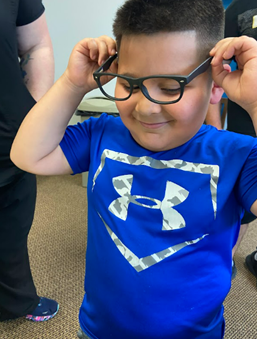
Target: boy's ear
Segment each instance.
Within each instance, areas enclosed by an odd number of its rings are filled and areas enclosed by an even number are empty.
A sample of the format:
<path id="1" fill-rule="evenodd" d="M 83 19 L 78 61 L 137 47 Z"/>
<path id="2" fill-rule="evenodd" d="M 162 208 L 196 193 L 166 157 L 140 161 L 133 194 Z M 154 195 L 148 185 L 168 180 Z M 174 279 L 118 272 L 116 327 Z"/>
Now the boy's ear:
<path id="1" fill-rule="evenodd" d="M 217 104 L 221 99 L 224 92 L 223 88 L 217 85 L 213 82 L 212 87 L 211 95 L 210 99 L 210 103 L 213 104 Z"/>
<path id="2" fill-rule="evenodd" d="M 224 92 L 223 88 L 219 86 L 215 83 L 213 81 L 212 87 L 212 91 L 210 101 L 211 104 L 215 104 L 219 102 L 220 101 L 222 96 Z M 224 64 L 223 66 L 226 71 L 230 73 L 231 72 L 231 68 L 229 64 Z"/>

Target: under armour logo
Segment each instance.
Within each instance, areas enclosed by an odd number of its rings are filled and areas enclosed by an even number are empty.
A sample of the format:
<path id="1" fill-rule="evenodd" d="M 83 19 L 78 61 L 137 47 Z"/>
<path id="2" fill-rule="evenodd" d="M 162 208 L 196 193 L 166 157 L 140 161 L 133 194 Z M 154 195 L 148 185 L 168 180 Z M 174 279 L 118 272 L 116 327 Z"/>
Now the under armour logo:
<path id="1" fill-rule="evenodd" d="M 109 211 L 113 213 L 117 217 L 123 220 L 127 219 L 129 205 L 132 203 L 149 209 L 158 209 L 162 212 L 163 216 L 163 223 L 162 230 L 170 230 L 179 229 L 185 227 L 185 221 L 182 215 L 172 207 L 179 205 L 188 197 L 189 192 L 184 188 L 174 183 L 167 181 L 166 187 L 165 194 L 163 201 L 149 197 L 142 196 L 138 195 L 131 195 L 131 191 L 133 182 L 133 175 L 125 175 L 117 177 L 113 178 L 113 185 L 120 197 L 112 202 L 109 207 Z M 140 199 L 149 200 L 152 204 L 147 205 L 138 201 Z"/>

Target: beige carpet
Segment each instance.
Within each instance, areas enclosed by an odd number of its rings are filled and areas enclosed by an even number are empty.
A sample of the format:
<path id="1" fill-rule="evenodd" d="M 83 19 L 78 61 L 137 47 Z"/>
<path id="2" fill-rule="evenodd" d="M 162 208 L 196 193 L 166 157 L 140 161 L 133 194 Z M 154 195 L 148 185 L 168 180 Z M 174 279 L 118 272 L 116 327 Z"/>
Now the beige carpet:
<path id="1" fill-rule="evenodd" d="M 29 246 L 32 270 L 39 295 L 45 296 L 56 299 L 60 304 L 60 311 L 54 319 L 44 323 L 35 323 L 20 319 L 0 324 L 0 339 L 75 339 L 78 326 L 78 312 L 83 295 L 84 264 L 86 245 L 86 210 L 86 189 L 81 187 L 81 175 L 76 176 L 50 177 L 38 177 L 38 196 L 36 213 L 34 223 L 29 238 Z M 237 253 L 235 258 L 238 270 L 237 278 L 233 281 L 231 290 L 225 302 L 226 334 L 225 339 L 257 339 L 257 295 L 256 280 L 244 267 L 244 259 L 246 255 L 254 250 L 257 245 L 257 220 L 252 224 Z M 195 339 L 193 338 L 180 338 L 184 339 Z"/>

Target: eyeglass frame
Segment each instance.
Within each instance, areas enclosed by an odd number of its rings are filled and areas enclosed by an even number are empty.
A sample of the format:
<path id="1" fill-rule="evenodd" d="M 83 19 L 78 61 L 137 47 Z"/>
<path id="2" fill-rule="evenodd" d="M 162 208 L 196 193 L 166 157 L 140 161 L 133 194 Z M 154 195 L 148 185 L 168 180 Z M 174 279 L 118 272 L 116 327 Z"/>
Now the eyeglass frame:
<path id="1" fill-rule="evenodd" d="M 214 57 L 210 57 L 205 60 L 188 75 L 187 76 L 175 75 L 154 75 L 145 77 L 135 78 L 118 74 L 105 72 L 107 70 L 108 70 L 114 60 L 118 57 L 118 52 L 108 58 L 93 74 L 94 79 L 98 86 L 101 91 L 106 97 L 115 101 L 124 101 L 130 98 L 133 93 L 133 86 L 138 86 L 141 91 L 146 98 L 152 102 L 159 104 L 172 104 L 178 102 L 182 97 L 184 93 L 184 87 L 188 84 L 195 78 L 199 75 L 204 73 L 209 67 L 213 58 Z M 143 84 L 144 81 L 148 79 L 154 79 L 157 78 L 171 79 L 177 81 L 180 86 L 180 95 L 177 99 L 170 101 L 161 101 L 151 98 L 146 87 Z M 105 92 L 99 79 L 103 76 L 109 76 L 113 77 L 117 76 L 127 81 L 130 85 L 130 91 L 129 95 L 125 98 L 120 99 L 112 96 Z"/>

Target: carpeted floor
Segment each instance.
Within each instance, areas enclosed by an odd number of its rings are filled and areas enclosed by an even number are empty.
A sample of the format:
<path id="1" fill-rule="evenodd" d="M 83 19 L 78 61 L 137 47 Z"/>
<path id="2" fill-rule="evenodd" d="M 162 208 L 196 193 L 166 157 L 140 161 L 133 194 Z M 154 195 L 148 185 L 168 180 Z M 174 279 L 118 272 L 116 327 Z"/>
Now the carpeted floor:
<path id="1" fill-rule="evenodd" d="M 75 339 L 78 328 L 78 312 L 83 296 L 83 286 L 87 228 L 86 227 L 86 189 L 81 187 L 81 175 L 76 176 L 50 177 L 38 177 L 38 196 L 36 213 L 34 223 L 29 238 L 29 246 L 32 271 L 39 295 L 45 296 L 56 299 L 60 304 L 60 310 L 55 318 L 45 323 L 34 323 L 21 318 L 10 322 L 0 323 L 0 339 Z M 231 290 L 225 302 L 226 334 L 225 339 L 257 339 L 257 296 L 256 279 L 244 268 L 244 259 L 246 255 L 254 250 L 257 245 L 257 220 L 251 225 L 235 257 L 238 273 L 236 278 L 233 282 Z M 180 338 L 184 339 L 195 339 L 193 338 Z"/>

